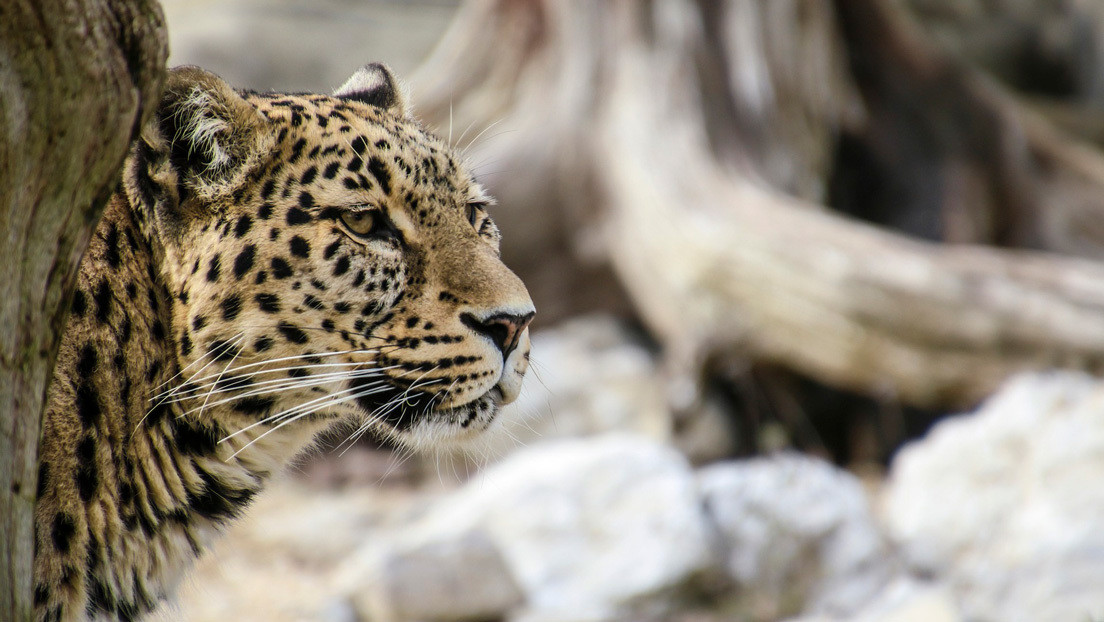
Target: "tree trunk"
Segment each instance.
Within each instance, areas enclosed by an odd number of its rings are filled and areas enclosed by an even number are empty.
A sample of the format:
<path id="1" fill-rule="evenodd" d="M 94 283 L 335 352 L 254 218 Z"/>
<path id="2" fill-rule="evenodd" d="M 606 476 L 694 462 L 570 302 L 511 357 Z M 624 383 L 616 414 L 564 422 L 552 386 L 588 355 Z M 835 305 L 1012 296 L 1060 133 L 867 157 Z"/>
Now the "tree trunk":
<path id="1" fill-rule="evenodd" d="M 1104 230 L 1081 226 L 1104 215 L 1104 157 L 1062 136 L 990 81 L 941 55 L 897 4 L 888 0 L 745 0 L 563 1 L 471 0 L 415 81 L 422 115 L 470 134 L 508 132 L 467 149 L 504 207 L 498 213 L 505 235 L 504 257 L 526 276 L 533 263 L 567 274 L 580 265 L 609 264 L 643 320 L 674 360 L 697 364 L 722 351 L 785 365 L 827 383 L 924 406 L 957 407 L 976 401 L 1014 371 L 1059 366 L 1104 369 L 1104 265 L 1052 254 L 995 248 L 986 244 L 1102 255 Z M 842 142 L 847 135 L 882 169 L 878 209 L 904 218 L 897 226 L 931 241 L 923 241 L 859 222 L 824 207 L 837 198 Z M 866 200 L 875 182 L 865 164 L 851 172 L 850 193 Z M 574 295 L 576 283 L 544 290 L 534 286 L 538 308 Z M 539 240 L 551 230 L 565 252 L 549 256 Z"/>
<path id="2" fill-rule="evenodd" d="M 42 409 L 80 259 L 103 207 L 117 185 L 117 175 L 130 141 L 155 106 L 163 79 L 167 48 L 161 9 L 155 0 L 5 0 L 0 6 L 0 231 L 8 266 L 0 280 L 0 389 L 0 561 L 0 619 L 29 620 L 32 614 L 33 509 L 36 495 L 37 453 Z"/>

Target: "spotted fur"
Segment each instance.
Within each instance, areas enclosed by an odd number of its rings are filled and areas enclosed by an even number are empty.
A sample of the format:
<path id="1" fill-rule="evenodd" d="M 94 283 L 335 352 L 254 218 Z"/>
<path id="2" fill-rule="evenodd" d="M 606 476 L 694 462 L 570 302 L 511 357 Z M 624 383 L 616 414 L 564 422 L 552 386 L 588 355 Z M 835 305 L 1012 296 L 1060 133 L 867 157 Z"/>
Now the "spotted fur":
<path id="1" fill-rule="evenodd" d="M 83 262 L 49 395 L 44 425 L 36 511 L 34 597 L 39 622 L 139 618 L 171 591 L 220 526 L 242 512 L 271 476 L 324 431 L 340 423 L 406 444 L 461 443 L 492 425 L 499 405 L 515 398 L 528 361 L 527 324 L 534 311 L 524 286 L 498 259 L 498 232 L 483 210 L 489 200 L 449 146 L 427 132 L 407 114 L 405 100 L 385 67 L 365 66 L 333 96 L 236 92 L 214 75 L 192 67 L 173 70 L 156 118 L 131 148 L 118 191 L 107 208 Z"/>

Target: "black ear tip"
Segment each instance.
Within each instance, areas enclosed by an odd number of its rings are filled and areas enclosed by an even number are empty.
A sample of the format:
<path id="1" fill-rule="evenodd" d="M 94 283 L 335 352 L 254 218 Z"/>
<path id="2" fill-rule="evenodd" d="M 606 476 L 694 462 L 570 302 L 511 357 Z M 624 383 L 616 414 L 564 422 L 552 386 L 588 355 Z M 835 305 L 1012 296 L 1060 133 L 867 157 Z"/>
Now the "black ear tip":
<path id="1" fill-rule="evenodd" d="M 364 65 L 359 69 L 340 87 L 334 92 L 334 96 L 343 99 L 359 101 L 380 108 L 394 111 L 400 114 L 405 114 L 405 104 L 398 83 L 390 69 L 382 63 L 374 62 Z"/>
<path id="2" fill-rule="evenodd" d="M 390 109 L 398 102 L 395 89 L 376 88 L 368 91 L 359 91 L 337 96 L 343 99 L 359 101 L 383 109 Z"/>

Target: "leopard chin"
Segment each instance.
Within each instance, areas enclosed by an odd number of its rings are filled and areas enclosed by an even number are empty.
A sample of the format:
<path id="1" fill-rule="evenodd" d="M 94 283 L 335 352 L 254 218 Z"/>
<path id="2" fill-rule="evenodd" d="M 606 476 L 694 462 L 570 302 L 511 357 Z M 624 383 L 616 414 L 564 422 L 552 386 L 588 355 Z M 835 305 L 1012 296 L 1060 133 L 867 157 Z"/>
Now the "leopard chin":
<path id="1" fill-rule="evenodd" d="M 420 448 L 431 447 L 448 447 L 463 448 L 491 428 L 497 420 L 502 407 L 515 401 L 520 393 L 524 376 L 528 368 L 530 345 L 527 330 L 517 347 L 507 356 L 498 382 L 482 394 L 464 403 L 449 405 L 442 404 L 445 393 L 433 393 L 427 390 L 414 389 L 416 382 L 407 387 L 391 386 L 371 392 L 366 389 L 371 381 L 362 380 L 350 388 L 366 395 L 357 400 L 364 419 L 363 424 L 374 428 L 379 435 L 401 444 Z"/>

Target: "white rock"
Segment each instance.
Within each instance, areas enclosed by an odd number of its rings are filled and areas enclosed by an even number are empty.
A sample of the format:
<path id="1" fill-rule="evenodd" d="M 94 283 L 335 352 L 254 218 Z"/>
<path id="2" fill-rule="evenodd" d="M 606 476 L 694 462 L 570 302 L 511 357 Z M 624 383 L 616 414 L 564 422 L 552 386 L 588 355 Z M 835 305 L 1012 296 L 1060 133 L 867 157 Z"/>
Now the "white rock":
<path id="1" fill-rule="evenodd" d="M 663 442 L 672 442 L 673 419 L 656 359 L 618 320 L 606 315 L 590 315 L 566 321 L 554 327 L 541 329 L 533 334 L 530 368 L 524 379 L 519 399 L 504 408 L 493 427 L 471 446 L 455 451 L 444 450 L 416 457 L 421 471 L 428 476 L 460 483 L 469 475 L 525 446 L 556 439 L 584 437 L 612 433 L 632 434 Z M 729 434 L 715 426 L 704 433 L 716 432 L 716 440 L 710 446 L 728 446 Z"/>
<path id="2" fill-rule="evenodd" d="M 814 615 L 791 619 L 786 622 L 961 622 L 963 618 L 957 611 L 950 591 L 944 586 L 928 583 L 905 577 L 899 577 L 883 589 L 877 598 L 856 615 L 840 617 L 825 615 Z"/>
<path id="3" fill-rule="evenodd" d="M 855 614 L 891 580 L 896 568 L 870 514 L 868 502 L 857 478 L 821 460 L 794 454 L 784 454 L 769 458 L 716 464 L 699 470 L 698 479 L 704 505 L 723 542 L 728 572 L 751 601 L 749 605 L 757 611 L 773 612 L 773 616 L 804 612 L 837 616 Z"/>
<path id="4" fill-rule="evenodd" d="M 377 622 L 486 620 L 500 618 L 523 602 L 523 595 L 506 567 L 496 546 L 483 531 L 473 530 L 434 539 L 432 533 L 412 531 L 382 547 L 372 547 L 346 564 L 340 579 L 361 619 Z"/>
<path id="5" fill-rule="evenodd" d="M 372 489 L 334 491 L 291 479 L 275 478 L 241 520 L 232 523 L 225 537 L 217 540 L 212 550 L 201 557 L 194 572 L 187 577 L 173 602 L 164 602 L 148 620 L 162 622 L 210 622 L 230 620 L 262 620 L 266 622 L 299 622 L 305 620 L 328 622 L 356 622 L 333 577 L 338 561 L 366 540 L 374 540 L 376 531 L 394 522 L 403 522 L 412 502 L 401 491 Z"/>
<path id="6" fill-rule="evenodd" d="M 416 529 L 443 538 L 475 529 L 485 530 L 493 539 L 527 597 L 527 619 L 560 620 L 603 619 L 619 610 L 674 588 L 711 563 L 704 518 L 699 509 L 693 474 L 685 459 L 673 449 L 638 437 L 618 435 L 545 443 L 517 453 L 486 471 L 452 496 L 436 504 Z"/>
<path id="7" fill-rule="evenodd" d="M 923 440 L 906 447 L 895 460 L 885 499 L 886 522 L 911 569 L 947 580 L 967 619 L 1000 622 L 1100 619 L 1104 614 L 1104 487 L 1099 484 L 1104 478 L 1104 386 L 1087 376 L 1070 372 L 1019 376 L 1011 381 L 976 413 L 943 421 Z"/>
<path id="8" fill-rule="evenodd" d="M 854 622 L 959 622 L 963 619 L 957 610 L 952 594 L 946 586 L 926 584 L 910 579 L 901 579 L 885 589 L 872 605 L 864 609 L 861 615 L 856 618 Z"/>
<path id="9" fill-rule="evenodd" d="M 669 440 L 671 433 L 671 418 L 654 356 L 628 334 L 621 323 L 611 317 L 596 315 L 567 321 L 554 328 L 539 330 L 533 336 L 530 372 L 526 375 L 518 401 L 506 408 L 500 417 L 506 427 L 508 446 L 516 447 L 517 443 L 606 433 L 614 431 L 639 435 L 662 441 Z"/>

